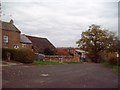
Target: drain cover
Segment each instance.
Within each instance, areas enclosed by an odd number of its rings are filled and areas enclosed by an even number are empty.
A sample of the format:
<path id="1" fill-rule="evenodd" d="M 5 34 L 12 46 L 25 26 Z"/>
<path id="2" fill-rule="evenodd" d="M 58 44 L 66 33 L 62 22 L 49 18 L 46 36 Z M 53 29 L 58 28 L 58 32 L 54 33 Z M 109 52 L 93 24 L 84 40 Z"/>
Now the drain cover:
<path id="1" fill-rule="evenodd" d="M 45 77 L 49 75 L 47 74 L 42 74 L 39 76 L 44 76 Z"/>

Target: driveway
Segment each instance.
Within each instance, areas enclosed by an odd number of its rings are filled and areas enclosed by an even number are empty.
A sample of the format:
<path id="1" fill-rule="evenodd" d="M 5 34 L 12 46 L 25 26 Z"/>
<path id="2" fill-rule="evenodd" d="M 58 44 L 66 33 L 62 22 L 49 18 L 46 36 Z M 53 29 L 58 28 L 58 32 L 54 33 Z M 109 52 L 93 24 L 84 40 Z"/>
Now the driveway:
<path id="1" fill-rule="evenodd" d="M 117 88 L 118 86 L 118 77 L 117 73 L 114 73 L 111 69 L 103 67 L 102 65 L 93 63 L 87 63 L 83 64 L 73 64 L 55 65 L 18 65 L 3 66 L 2 69 L 2 79 L 3 85 L 2 83 L 3 88 Z"/>

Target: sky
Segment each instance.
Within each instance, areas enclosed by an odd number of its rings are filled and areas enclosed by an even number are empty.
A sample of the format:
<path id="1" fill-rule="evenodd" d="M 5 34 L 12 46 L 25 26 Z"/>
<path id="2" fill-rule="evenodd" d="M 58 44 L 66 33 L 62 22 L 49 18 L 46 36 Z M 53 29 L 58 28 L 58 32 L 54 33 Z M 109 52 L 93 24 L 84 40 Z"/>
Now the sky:
<path id="1" fill-rule="evenodd" d="M 2 20 L 5 21 L 9 22 L 11 18 L 12 19 L 13 19 L 16 26 L 22 33 L 23 34 L 41 37 L 46 38 L 56 47 L 77 47 L 76 41 L 78 41 L 81 37 L 82 32 L 87 31 L 90 25 L 94 24 L 99 25 L 103 28 L 107 29 L 113 32 L 118 33 L 118 0 L 71 0 L 20 0 L 22 1 L 16 0 L 6 0 L 2 1 Z"/>

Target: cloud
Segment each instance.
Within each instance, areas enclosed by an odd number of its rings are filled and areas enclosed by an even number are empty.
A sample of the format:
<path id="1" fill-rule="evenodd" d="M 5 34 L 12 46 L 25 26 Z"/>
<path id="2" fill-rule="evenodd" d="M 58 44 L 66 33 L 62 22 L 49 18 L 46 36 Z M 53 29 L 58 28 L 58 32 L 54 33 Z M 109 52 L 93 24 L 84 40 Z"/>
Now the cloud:
<path id="1" fill-rule="evenodd" d="M 115 2 L 105 2 L 102 0 L 98 2 L 94 2 L 94 0 L 91 1 L 93 2 L 84 2 L 80 0 L 34 0 L 36 1 L 30 0 L 31 1 L 26 0 L 23 2 L 12 1 L 6 2 L 5 0 L 2 4 L 2 11 L 4 15 L 2 16 L 2 20 L 6 20 L 9 21 L 10 19 L 10 14 L 11 14 L 16 26 L 23 32 L 21 33 L 43 37 L 47 37 L 56 47 L 73 47 L 78 46 L 74 43 L 79 39 L 80 39 L 80 36 L 83 31 L 86 31 L 91 24 L 96 24 L 115 32 L 117 32 L 118 28 L 117 30 L 117 14 L 118 16 L 117 7 L 118 9 L 116 0 L 110 0 Z"/>
<path id="2" fill-rule="evenodd" d="M 67 1 L 72 2 L 72 0 L 18 0 L 20 1 L 16 0 L 5 0 L 1 2 L 59 2 L 63 1 L 63 2 Z M 119 2 L 119 0 L 88 0 L 90 1 L 86 0 L 82 1 L 84 0 L 80 0 L 78 1 L 80 2 Z M 79 0 L 76 0 L 73 1 L 77 1 Z"/>

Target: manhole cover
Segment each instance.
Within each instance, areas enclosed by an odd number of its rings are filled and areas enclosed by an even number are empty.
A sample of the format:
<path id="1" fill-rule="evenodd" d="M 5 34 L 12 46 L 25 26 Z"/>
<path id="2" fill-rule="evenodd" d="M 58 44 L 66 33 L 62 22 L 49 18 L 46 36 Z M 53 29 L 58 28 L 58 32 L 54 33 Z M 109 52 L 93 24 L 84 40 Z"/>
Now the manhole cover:
<path id="1" fill-rule="evenodd" d="M 47 74 L 42 74 L 39 76 L 44 76 L 45 77 L 49 75 Z"/>

